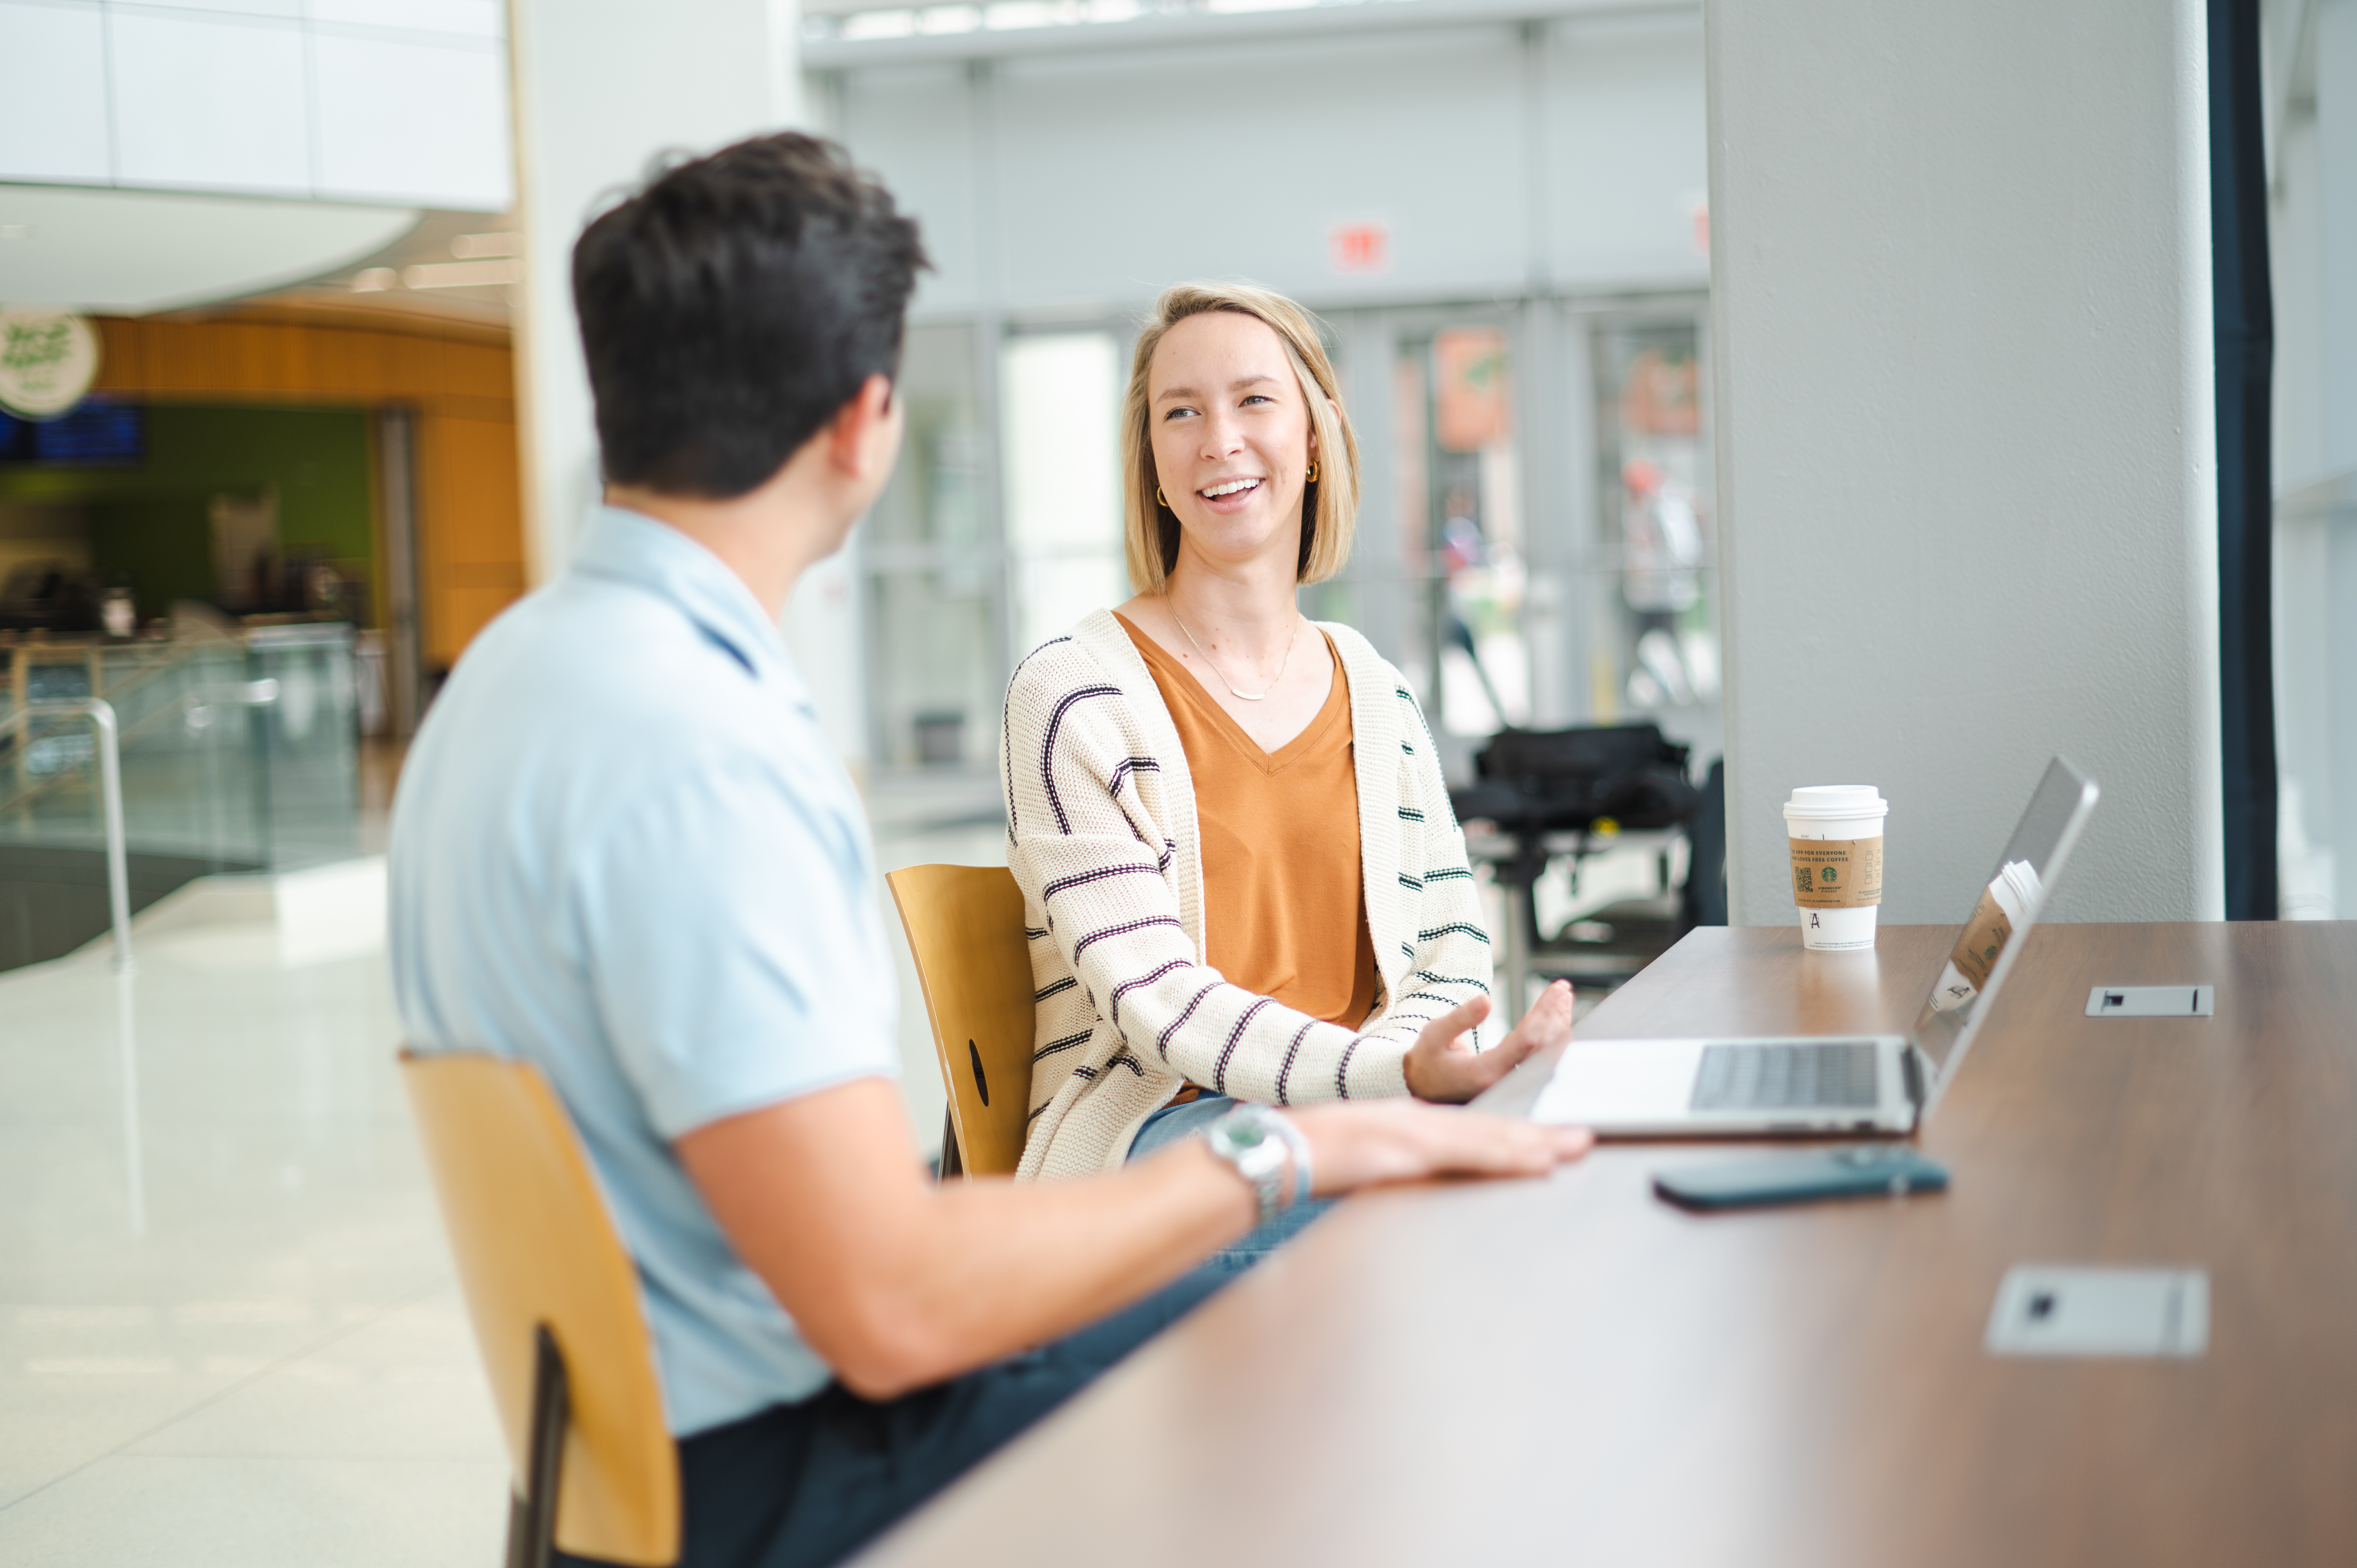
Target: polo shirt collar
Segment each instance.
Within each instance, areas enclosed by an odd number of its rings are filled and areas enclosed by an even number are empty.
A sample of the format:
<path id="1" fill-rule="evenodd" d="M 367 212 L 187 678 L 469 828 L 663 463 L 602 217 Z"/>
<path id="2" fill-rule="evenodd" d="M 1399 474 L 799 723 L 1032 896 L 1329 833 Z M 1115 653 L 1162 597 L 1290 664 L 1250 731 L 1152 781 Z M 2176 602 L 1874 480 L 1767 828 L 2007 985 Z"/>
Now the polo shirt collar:
<path id="1" fill-rule="evenodd" d="M 780 629 L 740 578 L 705 547 L 673 527 L 638 512 L 602 504 L 592 507 L 572 558 L 572 570 L 630 584 L 669 602 L 745 665 L 758 681 L 780 684 L 794 701 L 805 698 L 801 680 L 786 655 Z"/>

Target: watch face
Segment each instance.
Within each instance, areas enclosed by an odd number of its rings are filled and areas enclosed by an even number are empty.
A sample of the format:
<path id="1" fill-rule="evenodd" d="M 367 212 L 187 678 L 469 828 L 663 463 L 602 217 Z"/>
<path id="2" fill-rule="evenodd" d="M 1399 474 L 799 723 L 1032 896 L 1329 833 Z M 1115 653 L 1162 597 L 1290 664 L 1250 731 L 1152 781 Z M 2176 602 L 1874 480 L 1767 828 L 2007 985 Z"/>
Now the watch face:
<path id="1" fill-rule="evenodd" d="M 1254 1120 L 1248 1120 L 1229 1115 L 1214 1123 L 1213 1131 L 1226 1149 L 1236 1155 L 1243 1155 L 1269 1141 L 1271 1135 L 1267 1129 Z"/>
<path id="2" fill-rule="evenodd" d="M 1286 1154 L 1282 1146 L 1265 1133 L 1240 1153 L 1239 1168 L 1255 1180 L 1274 1176 L 1285 1161 Z"/>

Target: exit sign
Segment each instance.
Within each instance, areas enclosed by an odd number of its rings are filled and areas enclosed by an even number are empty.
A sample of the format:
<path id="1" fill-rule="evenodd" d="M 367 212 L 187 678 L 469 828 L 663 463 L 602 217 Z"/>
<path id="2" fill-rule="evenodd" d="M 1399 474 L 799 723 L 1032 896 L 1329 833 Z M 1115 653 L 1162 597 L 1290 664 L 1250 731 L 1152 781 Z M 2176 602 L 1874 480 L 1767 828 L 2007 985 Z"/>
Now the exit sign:
<path id="1" fill-rule="evenodd" d="M 1329 231 L 1329 269 L 1338 274 L 1377 274 L 1390 271 L 1389 226 L 1382 221 L 1351 221 L 1333 224 Z"/>

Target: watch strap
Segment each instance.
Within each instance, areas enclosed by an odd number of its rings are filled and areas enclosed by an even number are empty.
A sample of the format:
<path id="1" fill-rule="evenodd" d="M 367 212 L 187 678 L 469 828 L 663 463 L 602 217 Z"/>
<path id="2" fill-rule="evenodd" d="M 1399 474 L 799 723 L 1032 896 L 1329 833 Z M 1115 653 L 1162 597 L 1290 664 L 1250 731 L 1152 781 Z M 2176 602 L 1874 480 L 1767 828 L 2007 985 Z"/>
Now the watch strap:
<path id="1" fill-rule="evenodd" d="M 1293 1191 L 1287 1208 L 1308 1202 L 1312 1195 L 1313 1175 L 1310 1145 L 1307 1137 L 1290 1118 L 1277 1112 L 1267 1111 L 1267 1123 L 1288 1148 L 1293 1179 Z"/>

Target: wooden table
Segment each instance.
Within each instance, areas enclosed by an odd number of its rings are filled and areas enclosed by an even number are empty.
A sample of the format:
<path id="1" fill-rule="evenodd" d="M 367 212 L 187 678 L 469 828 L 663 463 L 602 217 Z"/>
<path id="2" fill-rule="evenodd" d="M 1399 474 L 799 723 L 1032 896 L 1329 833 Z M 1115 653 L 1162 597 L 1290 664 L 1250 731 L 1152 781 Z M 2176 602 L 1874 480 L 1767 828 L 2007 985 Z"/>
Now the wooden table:
<path id="1" fill-rule="evenodd" d="M 2357 1562 L 2357 923 L 2041 927 L 1922 1146 L 1953 1172 L 1949 1194 L 1696 1218 L 1650 1196 L 1652 1171 L 1724 1152 L 1699 1146 L 1612 1146 L 1547 1181 L 1423 1188 L 1354 1198 L 887 1539 L 878 1563 L 1040 1564 L 2277 1564 Z M 1878 955 L 1806 955 L 1786 929 L 1700 929 L 1601 1005 L 1582 1028 L 1587 1036 L 1906 1028 L 1951 936 L 1945 928 L 1886 928 Z M 2001 1275 L 2020 1262 L 2206 1266 L 2212 1285 L 2210 1351 L 2194 1361 L 1993 1359 L 1981 1339 Z M 2089 1020 L 2083 1009 L 2095 983 L 2215 983 L 2214 1019 Z M 1527 1105 L 1539 1079 L 1521 1073 L 1492 1092 L 1500 1106 Z"/>

